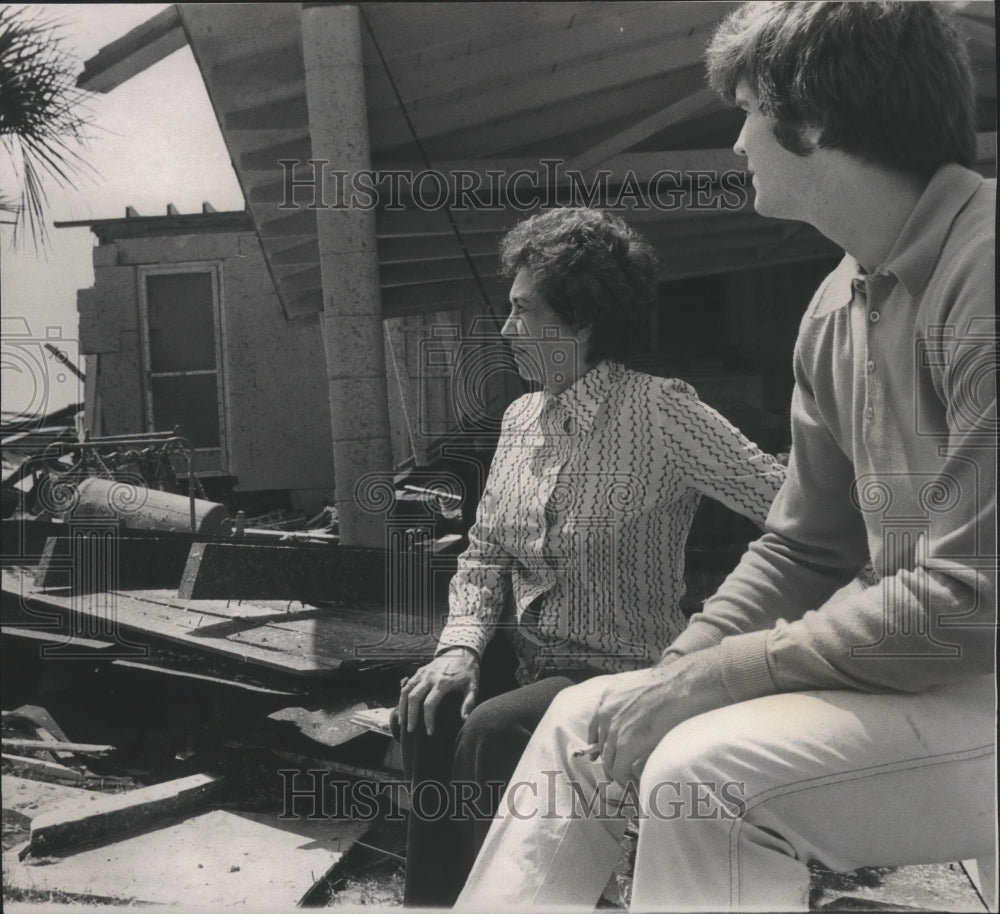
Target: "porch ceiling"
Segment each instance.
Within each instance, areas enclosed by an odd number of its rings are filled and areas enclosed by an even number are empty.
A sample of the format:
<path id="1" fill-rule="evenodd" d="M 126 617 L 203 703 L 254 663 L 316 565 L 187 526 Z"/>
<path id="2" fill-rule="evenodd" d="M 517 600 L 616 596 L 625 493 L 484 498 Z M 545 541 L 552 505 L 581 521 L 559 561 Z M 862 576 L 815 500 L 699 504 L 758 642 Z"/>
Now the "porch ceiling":
<path id="1" fill-rule="evenodd" d="M 659 170 L 741 172 L 741 160 L 729 150 L 740 120 L 704 90 L 702 50 L 715 24 L 736 4 L 712 2 L 408 3 L 361 3 L 371 31 L 363 35 L 370 140 L 374 168 L 423 170 L 422 155 L 412 136 L 414 130 L 429 161 L 439 171 L 467 170 L 488 183 L 487 171 L 539 170 L 541 158 L 558 159 L 588 175 L 597 167 L 613 172 L 612 187 L 629 172 L 647 180 Z M 315 314 L 324 307 L 315 226 L 323 210 L 282 207 L 285 189 L 281 158 L 306 162 L 312 154 L 301 42 L 301 4 L 178 4 L 87 61 L 81 84 L 105 91 L 175 48 L 186 36 L 202 73 L 287 317 Z M 625 213 L 656 245 L 665 279 L 806 259 L 833 252 L 832 246 L 808 227 L 762 219 L 748 206 L 698 210 L 685 206 Z M 376 211 L 384 315 L 484 306 L 480 292 L 443 209 L 410 207 Z M 981 171 L 995 175 L 996 76 L 993 3 L 974 1 L 958 12 L 977 72 L 980 105 Z M 454 216 L 494 306 L 502 302 L 506 291 L 494 276 L 497 241 L 523 213 L 509 206 L 497 211 L 471 208 Z M 294 170 L 295 178 L 312 179 L 309 165 Z"/>

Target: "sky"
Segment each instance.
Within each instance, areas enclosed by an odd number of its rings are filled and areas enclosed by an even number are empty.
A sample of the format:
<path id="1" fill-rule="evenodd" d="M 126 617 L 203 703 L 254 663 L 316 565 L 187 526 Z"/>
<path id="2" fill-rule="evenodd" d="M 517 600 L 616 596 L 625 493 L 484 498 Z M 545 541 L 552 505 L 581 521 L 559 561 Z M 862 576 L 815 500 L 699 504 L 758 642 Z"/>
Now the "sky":
<path id="1" fill-rule="evenodd" d="M 92 254 L 97 241 L 88 227 L 55 229 L 52 222 L 122 217 L 130 204 L 142 215 L 164 215 L 170 202 L 182 213 L 199 211 L 204 200 L 220 211 L 244 209 L 244 202 L 202 80 L 189 48 L 184 47 L 109 93 L 92 95 L 88 103 L 91 125 L 81 154 L 89 167 L 73 189 L 47 183 L 49 244 L 37 254 L 31 242 L 12 247 L 12 226 L 0 224 L 0 309 L 3 318 L 2 409 L 17 414 L 48 411 L 83 399 L 82 385 L 41 346 L 50 340 L 83 369 L 83 360 L 78 351 L 77 289 L 93 286 Z M 60 21 L 64 49 L 78 59 L 79 67 L 99 50 L 164 9 L 168 4 L 31 4 L 41 15 Z M 6 150 L 0 147 L 0 184 L 10 196 L 21 193 Z"/>

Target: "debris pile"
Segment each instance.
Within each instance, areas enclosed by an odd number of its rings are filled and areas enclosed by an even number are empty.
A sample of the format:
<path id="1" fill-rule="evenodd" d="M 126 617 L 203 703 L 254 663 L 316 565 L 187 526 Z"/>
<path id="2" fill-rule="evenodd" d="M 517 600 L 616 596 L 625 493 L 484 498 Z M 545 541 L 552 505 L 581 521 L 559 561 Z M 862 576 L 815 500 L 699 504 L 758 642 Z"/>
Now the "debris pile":
<path id="1" fill-rule="evenodd" d="M 456 533 L 435 537 L 434 492 L 406 500 L 397 543 L 380 550 L 338 545 L 335 511 L 328 506 L 314 516 L 230 517 L 226 508 L 203 497 L 188 444 L 177 432 L 80 441 L 69 427 L 45 437 L 5 429 L 2 589 L 3 763 L 5 890 L 78 901 L 110 900 L 214 907 L 246 903 L 272 908 L 321 903 L 343 885 L 342 874 L 356 844 L 362 868 L 376 859 L 399 865 L 402 831 L 377 836 L 405 816 L 406 796 L 395 743 L 381 730 L 378 712 L 396 701 L 399 678 L 432 655 L 434 620 L 445 612 L 445 590 L 462 538 Z M 389 567 L 415 576 L 409 606 L 387 584 Z M 357 844 L 374 825 L 376 837 Z"/>

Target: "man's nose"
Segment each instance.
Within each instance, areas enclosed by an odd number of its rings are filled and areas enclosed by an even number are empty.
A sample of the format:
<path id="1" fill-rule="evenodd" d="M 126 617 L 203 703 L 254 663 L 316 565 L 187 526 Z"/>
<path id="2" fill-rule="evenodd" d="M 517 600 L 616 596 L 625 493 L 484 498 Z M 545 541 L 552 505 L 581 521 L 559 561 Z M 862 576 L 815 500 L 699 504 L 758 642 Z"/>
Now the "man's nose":
<path id="1" fill-rule="evenodd" d="M 508 316 L 501 330 L 501 335 L 505 337 L 512 337 L 522 335 L 522 325 L 519 317 L 512 311 Z"/>
<path id="2" fill-rule="evenodd" d="M 746 157 L 744 134 L 745 134 L 746 128 L 745 123 L 744 125 L 735 141 L 733 145 L 733 149 L 736 154 L 742 157 Z"/>

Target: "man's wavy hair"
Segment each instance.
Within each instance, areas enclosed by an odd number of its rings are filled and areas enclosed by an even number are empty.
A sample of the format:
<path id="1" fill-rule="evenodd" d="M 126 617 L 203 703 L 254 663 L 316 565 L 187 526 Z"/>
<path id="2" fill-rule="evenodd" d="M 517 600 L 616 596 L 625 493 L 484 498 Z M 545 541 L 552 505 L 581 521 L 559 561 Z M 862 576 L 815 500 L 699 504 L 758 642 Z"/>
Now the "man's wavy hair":
<path id="1" fill-rule="evenodd" d="M 619 217 L 601 210 L 580 207 L 554 209 L 534 215 L 515 226 L 501 241 L 500 274 L 511 280 L 523 266 L 531 270 L 536 288 L 566 324 L 578 328 L 592 327 L 587 359 L 592 364 L 605 358 L 622 359 L 628 354 L 638 321 L 655 299 L 657 278 L 656 257 L 651 246 Z"/>
<path id="2" fill-rule="evenodd" d="M 833 148 L 894 170 L 927 178 L 945 163 L 973 164 L 976 149 L 974 84 L 966 47 L 953 26 L 931 2 L 811 2 L 745 3 L 720 23 L 706 51 L 709 83 L 726 102 L 733 105 L 736 86 L 744 78 L 757 97 L 763 113 L 775 120 L 774 133 L 781 145 L 800 156 L 812 151 L 803 134 L 806 127 L 820 128 L 820 147 Z"/>

